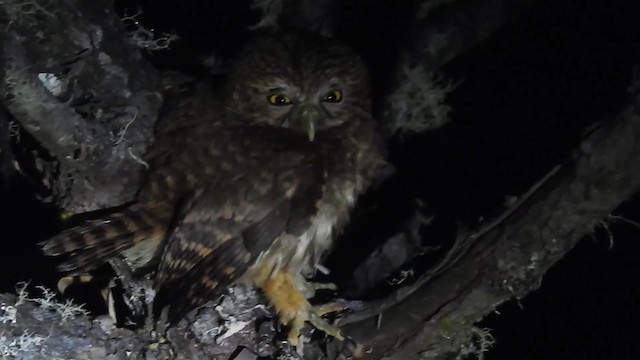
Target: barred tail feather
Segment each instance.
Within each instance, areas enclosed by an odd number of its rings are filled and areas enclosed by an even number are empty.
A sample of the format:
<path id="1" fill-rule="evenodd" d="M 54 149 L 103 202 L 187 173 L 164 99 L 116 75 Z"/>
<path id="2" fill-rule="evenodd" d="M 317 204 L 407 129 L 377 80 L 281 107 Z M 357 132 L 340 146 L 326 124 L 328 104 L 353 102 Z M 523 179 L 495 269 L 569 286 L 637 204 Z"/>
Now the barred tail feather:
<path id="1" fill-rule="evenodd" d="M 63 261 L 58 265 L 58 269 L 63 272 L 78 273 L 85 272 L 96 268 L 118 254 L 148 239 L 155 239 L 163 236 L 172 215 L 171 210 L 165 206 L 137 203 L 128 208 L 111 214 L 103 218 L 90 220 L 78 226 L 66 230 L 50 239 L 40 243 L 43 253 L 49 256 L 63 256 Z"/>

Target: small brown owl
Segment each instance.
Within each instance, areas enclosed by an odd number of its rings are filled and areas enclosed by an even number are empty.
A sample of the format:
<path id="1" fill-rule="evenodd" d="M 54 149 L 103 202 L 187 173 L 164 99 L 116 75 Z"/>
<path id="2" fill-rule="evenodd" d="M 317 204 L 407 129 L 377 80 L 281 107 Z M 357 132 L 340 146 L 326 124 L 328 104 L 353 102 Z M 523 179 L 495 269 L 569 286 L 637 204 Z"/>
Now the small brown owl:
<path id="1" fill-rule="evenodd" d="M 259 287 L 275 308 L 282 323 L 291 326 L 289 341 L 296 346 L 301 328 L 306 321 L 340 339 L 340 333 L 322 320 L 321 315 L 335 307 L 312 307 L 307 299 L 314 292 L 306 279 L 316 271 L 323 256 L 349 219 L 350 212 L 358 197 L 386 168 L 371 112 L 370 88 L 366 66 L 352 50 L 332 40 L 309 34 L 273 32 L 256 35 L 236 63 L 226 96 L 221 98 L 227 110 L 214 117 L 198 117 L 198 113 L 170 115 L 162 121 L 188 124 L 159 135 L 146 157 L 150 166 L 147 179 L 135 203 L 126 209 L 68 230 L 42 244 L 46 255 L 65 256 L 59 267 L 61 271 L 79 273 L 91 270 L 116 256 L 121 256 L 134 270 L 156 265 L 157 309 L 168 306 L 173 320 L 210 300 L 214 300 L 236 281 L 246 281 Z"/>

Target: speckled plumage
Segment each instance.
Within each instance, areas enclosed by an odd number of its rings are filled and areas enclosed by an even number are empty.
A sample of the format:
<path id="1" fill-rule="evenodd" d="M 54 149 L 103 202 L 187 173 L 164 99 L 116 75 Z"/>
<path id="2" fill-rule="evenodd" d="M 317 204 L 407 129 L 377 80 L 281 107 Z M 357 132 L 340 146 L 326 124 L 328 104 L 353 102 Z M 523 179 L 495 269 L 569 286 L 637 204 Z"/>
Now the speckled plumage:
<path id="1" fill-rule="evenodd" d="M 263 289 L 280 314 L 283 323 L 298 324 L 314 316 L 302 313 L 312 311 L 304 296 L 292 296 L 303 299 L 293 304 L 278 298 L 284 284 L 286 291 L 307 295 L 306 277 L 311 275 L 337 235 L 348 221 L 350 212 L 357 198 L 385 168 L 370 109 L 370 89 L 365 65 L 351 50 L 331 40 L 310 35 L 274 33 L 255 37 L 237 61 L 225 99 L 226 110 L 214 118 L 183 121 L 184 113 L 168 114 L 164 122 L 183 122 L 189 126 L 175 126 L 160 135 L 147 156 L 150 166 L 148 178 L 134 205 L 111 216 L 71 229 L 44 243 L 44 252 L 50 255 L 68 254 L 61 270 L 76 272 L 89 271 L 112 257 L 122 253 L 134 270 L 159 261 L 155 282 L 161 307 L 167 305 L 176 317 L 216 297 L 230 285 L 239 280 L 250 282 Z"/>

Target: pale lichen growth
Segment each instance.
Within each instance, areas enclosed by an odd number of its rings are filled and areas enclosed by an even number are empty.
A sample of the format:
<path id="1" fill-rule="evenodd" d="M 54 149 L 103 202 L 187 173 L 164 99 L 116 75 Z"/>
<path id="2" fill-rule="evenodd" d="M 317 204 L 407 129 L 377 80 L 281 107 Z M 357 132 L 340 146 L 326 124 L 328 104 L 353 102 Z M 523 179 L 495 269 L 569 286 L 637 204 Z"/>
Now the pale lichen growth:
<path id="1" fill-rule="evenodd" d="M 421 64 L 413 65 L 403 60 L 400 75 L 401 83 L 395 91 L 389 95 L 387 101 L 389 105 L 389 125 L 391 132 L 402 131 L 421 132 L 442 126 L 449 121 L 449 113 L 452 108 L 445 103 L 446 96 L 456 88 L 458 84 L 445 79 L 437 73 L 429 70 Z"/>
<path id="2" fill-rule="evenodd" d="M 5 82 L 8 89 L 8 93 L 10 94 L 10 101 L 15 102 L 19 102 L 21 105 L 36 101 L 37 97 L 33 89 L 33 85 L 28 78 L 29 77 L 28 68 L 21 69 L 17 69 L 13 66 L 10 65 L 6 70 L 5 75 Z"/>
<path id="3" fill-rule="evenodd" d="M 121 142 L 126 139 L 124 138 L 130 126 L 136 119 L 139 113 L 137 110 L 133 115 L 132 117 L 118 133 L 117 136 L 119 137 L 114 142 L 115 145 L 117 145 L 121 143 Z"/>
<path id="4" fill-rule="evenodd" d="M 474 326 L 471 330 L 472 334 L 472 338 L 470 342 L 462 346 L 456 360 L 468 359 L 472 356 L 479 360 L 484 360 L 485 354 L 495 343 L 495 338 L 491 334 L 489 329 L 485 328 L 479 328 Z"/>
<path id="5" fill-rule="evenodd" d="M 18 22 L 31 24 L 35 24 L 37 16 L 45 16 L 55 20 L 56 16 L 55 13 L 51 8 L 52 0 L 6 0 L 1 3 L 3 3 L 10 21 L 8 22 L 7 27 L 8 28 L 14 23 Z"/>
<path id="6" fill-rule="evenodd" d="M 15 306 L 2 303 L 0 306 L 0 323 L 10 323 L 14 324 L 16 323 L 17 315 L 17 309 Z"/>
<path id="7" fill-rule="evenodd" d="M 11 337 L 4 334 L 0 334 L 0 357 L 3 359 L 10 357 L 17 358 L 31 358 L 26 356 L 35 352 L 47 338 L 33 334 L 25 330 L 20 337 Z"/>
<path id="8" fill-rule="evenodd" d="M 136 46 L 142 49 L 152 51 L 168 50 L 173 42 L 179 40 L 179 35 L 162 32 L 162 33 L 157 34 L 154 29 L 150 29 L 141 24 L 138 18 L 142 13 L 139 9 L 134 15 L 128 15 L 125 13 L 121 20 L 123 23 L 131 28 L 129 32 Z"/>
<path id="9" fill-rule="evenodd" d="M 17 296 L 18 296 L 18 300 L 16 301 L 15 306 L 17 306 L 21 305 L 25 303 L 29 300 L 28 295 L 27 287 L 29 284 L 29 282 L 18 282 L 15 287 Z"/>
<path id="10" fill-rule="evenodd" d="M 472 325 L 472 320 L 456 320 L 448 318 L 443 318 L 438 321 L 438 325 L 436 329 L 436 334 L 441 340 L 430 344 L 426 350 L 421 352 L 420 359 L 429 360 L 442 358 L 443 354 L 456 354 L 455 360 L 467 360 L 471 359 L 484 360 L 486 354 L 495 343 L 495 338 L 490 334 L 490 329 L 477 327 Z"/>
<path id="11" fill-rule="evenodd" d="M 37 76 L 38 79 L 42 84 L 51 94 L 55 96 L 59 96 L 66 91 L 66 84 L 58 78 L 55 74 L 49 73 L 39 73 Z"/>
<path id="12" fill-rule="evenodd" d="M 41 309 L 45 310 L 54 311 L 61 315 L 61 321 L 72 320 L 79 316 L 88 314 L 87 310 L 83 308 L 83 304 L 74 304 L 72 300 L 68 299 L 64 302 L 58 302 L 55 298 L 56 294 L 51 290 L 43 286 L 35 287 L 42 291 L 42 297 L 27 299 L 30 301 L 39 305 Z"/>
<path id="13" fill-rule="evenodd" d="M 34 303 L 42 310 L 56 312 L 60 315 L 62 322 L 75 319 L 78 316 L 87 315 L 88 311 L 84 308 L 82 304 L 74 304 L 72 300 L 69 299 L 64 302 L 60 302 L 55 299 L 56 294 L 51 290 L 43 286 L 36 286 L 42 293 L 40 297 L 30 297 L 27 290 L 28 282 L 21 282 L 16 285 L 16 290 L 18 298 L 14 306 L 17 307 L 28 302 Z"/>
<path id="14" fill-rule="evenodd" d="M 259 10 L 262 14 L 261 18 L 258 23 L 250 27 L 250 30 L 253 30 L 269 28 L 277 28 L 278 24 L 278 20 L 282 12 L 284 4 L 284 0 L 253 0 L 251 5 L 251 9 L 255 10 Z"/>
<path id="15" fill-rule="evenodd" d="M 222 305 L 219 305 L 214 308 L 220 317 L 220 318 L 224 320 L 224 323 L 221 327 L 217 327 L 212 330 L 216 337 L 216 343 L 219 344 L 227 338 L 239 332 L 245 328 L 249 323 L 248 321 L 244 321 L 239 319 L 231 313 Z M 236 289 L 230 289 L 231 292 Z"/>

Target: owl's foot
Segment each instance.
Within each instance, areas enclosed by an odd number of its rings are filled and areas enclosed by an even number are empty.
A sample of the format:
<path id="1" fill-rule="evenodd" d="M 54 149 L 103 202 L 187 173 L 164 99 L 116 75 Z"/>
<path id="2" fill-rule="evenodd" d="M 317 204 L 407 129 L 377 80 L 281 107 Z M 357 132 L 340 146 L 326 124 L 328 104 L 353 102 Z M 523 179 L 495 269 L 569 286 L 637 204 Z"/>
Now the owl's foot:
<path id="1" fill-rule="evenodd" d="M 328 283 L 308 282 L 308 287 L 314 295 L 317 291 L 322 290 L 336 290 L 338 289 L 336 284 L 332 283 Z"/>
<path id="2" fill-rule="evenodd" d="M 321 317 L 328 313 L 342 310 L 344 308 L 337 304 L 328 304 L 314 307 L 308 301 L 300 288 L 302 287 L 299 280 L 295 276 L 285 271 L 278 271 L 269 277 L 262 286 L 265 295 L 270 301 L 275 308 L 281 323 L 290 327 L 288 338 L 289 343 L 294 346 L 298 345 L 300 334 L 305 322 L 308 322 L 316 328 L 342 341 L 344 338 L 339 329 L 331 325 Z"/>
<path id="3" fill-rule="evenodd" d="M 342 310 L 342 308 L 338 309 L 333 309 L 325 312 L 324 306 L 320 307 L 313 307 L 309 309 L 308 313 L 302 316 L 299 316 L 292 320 L 290 324 L 291 328 L 288 334 L 288 340 L 291 345 L 298 346 L 298 343 L 304 323 L 308 321 L 312 325 L 317 329 L 322 331 L 338 340 L 343 341 L 344 337 L 338 328 L 325 321 L 321 316 L 327 313 Z"/>

